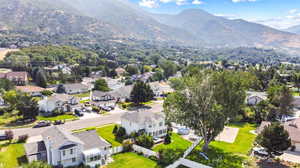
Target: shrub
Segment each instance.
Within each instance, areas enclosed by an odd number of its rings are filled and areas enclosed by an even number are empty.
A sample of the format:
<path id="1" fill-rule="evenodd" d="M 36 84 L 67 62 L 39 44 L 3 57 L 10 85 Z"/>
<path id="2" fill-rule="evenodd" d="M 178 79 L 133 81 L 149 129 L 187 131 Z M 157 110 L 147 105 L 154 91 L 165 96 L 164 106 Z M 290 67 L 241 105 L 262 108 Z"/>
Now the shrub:
<path id="1" fill-rule="evenodd" d="M 136 144 L 143 147 L 150 149 L 151 149 L 154 144 L 153 137 L 151 136 L 149 136 L 145 134 L 142 135 L 136 138 Z"/>
<path id="2" fill-rule="evenodd" d="M 95 112 L 100 112 L 101 109 L 100 108 L 96 106 L 92 106 L 92 111 Z"/>
<path id="3" fill-rule="evenodd" d="M 132 141 L 128 139 L 129 140 L 124 140 L 122 144 L 123 148 L 123 152 L 128 152 L 132 150 L 133 141 L 132 143 Z"/>
<path id="4" fill-rule="evenodd" d="M 28 140 L 28 135 L 26 134 L 27 135 L 22 135 L 18 137 L 18 143 L 22 143 L 26 142 L 27 138 Z"/>
<path id="5" fill-rule="evenodd" d="M 117 134 L 115 133 L 117 133 L 119 128 L 118 125 L 115 125 L 112 133 L 115 135 Z"/>
<path id="6" fill-rule="evenodd" d="M 7 130 L 6 132 L 5 130 L 5 135 L 8 141 L 9 139 L 10 143 L 13 139 L 14 137 L 14 134 L 12 130 Z"/>
<path id="7" fill-rule="evenodd" d="M 171 137 L 169 133 L 168 133 L 164 139 L 164 144 L 170 144 L 171 142 Z"/>
<path id="8" fill-rule="evenodd" d="M 116 136 L 116 140 L 119 142 L 121 142 L 125 139 L 127 138 L 126 133 L 126 132 L 125 128 L 121 127 L 119 127 L 115 135 Z"/>
<path id="9" fill-rule="evenodd" d="M 157 153 L 159 153 L 158 164 L 165 166 L 170 164 L 179 159 L 180 158 L 180 154 L 181 152 L 177 150 L 173 149 L 162 149 Z"/>
<path id="10" fill-rule="evenodd" d="M 46 96 L 50 96 L 54 93 L 52 91 L 48 90 L 43 90 L 41 93 L 42 95 Z"/>

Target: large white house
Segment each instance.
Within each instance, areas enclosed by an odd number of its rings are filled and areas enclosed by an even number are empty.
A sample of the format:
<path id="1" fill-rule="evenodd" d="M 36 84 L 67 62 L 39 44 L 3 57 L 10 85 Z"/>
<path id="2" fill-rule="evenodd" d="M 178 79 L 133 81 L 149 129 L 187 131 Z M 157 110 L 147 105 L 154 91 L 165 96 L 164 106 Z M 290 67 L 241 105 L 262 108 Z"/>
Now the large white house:
<path id="1" fill-rule="evenodd" d="M 154 137 L 155 138 L 166 136 L 167 132 L 167 127 L 165 124 L 165 115 L 162 113 L 156 113 L 144 111 L 142 112 L 128 112 L 122 115 L 121 118 L 121 126 L 125 128 L 126 132 L 128 135 L 134 132 L 144 132 L 149 135 Z"/>
<path id="2" fill-rule="evenodd" d="M 36 142 L 31 142 L 24 145 L 27 157 L 29 162 L 39 160 L 44 161 L 53 166 L 61 166 L 65 167 L 72 166 L 76 166 L 82 164 L 87 165 L 91 167 L 101 166 L 106 164 L 107 160 L 110 156 L 110 151 L 111 145 L 103 139 L 98 136 L 95 130 L 81 132 L 72 134 L 56 126 L 53 126 L 41 134 L 41 139 Z"/>

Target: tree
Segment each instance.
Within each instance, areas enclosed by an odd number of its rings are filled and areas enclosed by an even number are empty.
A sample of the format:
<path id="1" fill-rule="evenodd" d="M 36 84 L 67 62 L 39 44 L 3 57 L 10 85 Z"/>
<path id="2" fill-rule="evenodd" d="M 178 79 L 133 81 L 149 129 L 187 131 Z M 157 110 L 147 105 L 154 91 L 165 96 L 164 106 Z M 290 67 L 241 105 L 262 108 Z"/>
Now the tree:
<path id="1" fill-rule="evenodd" d="M 268 97 L 271 104 L 272 104 L 276 111 L 276 116 L 280 118 L 291 115 L 293 115 L 293 104 L 292 104 L 294 99 L 292 94 L 288 87 L 284 85 L 276 84 L 272 84 L 268 89 Z"/>
<path id="2" fill-rule="evenodd" d="M 117 131 L 114 135 L 115 135 L 116 139 L 118 142 L 122 142 L 123 140 L 127 138 L 126 129 L 122 127 L 119 127 Z"/>
<path id="3" fill-rule="evenodd" d="M 96 79 L 94 86 L 94 90 L 102 91 L 105 92 L 110 91 L 110 90 L 107 83 L 105 79 L 98 79 L 97 81 Z"/>
<path id="4" fill-rule="evenodd" d="M 294 73 L 292 77 L 295 87 L 297 87 L 299 93 L 300 89 L 300 73 Z"/>
<path id="5" fill-rule="evenodd" d="M 135 104 L 139 104 L 145 102 L 147 102 L 153 99 L 154 97 L 154 93 L 149 84 L 145 83 L 141 81 L 137 81 L 133 87 L 133 88 L 130 95 L 131 99 L 131 101 L 135 103 Z"/>
<path id="6" fill-rule="evenodd" d="M 57 87 L 56 92 L 59 93 L 65 93 L 65 88 L 63 84 L 59 84 Z"/>
<path id="7" fill-rule="evenodd" d="M 256 122 L 256 123 L 260 124 L 262 121 L 267 120 L 268 115 L 268 111 L 270 110 L 268 105 L 270 104 L 268 102 L 263 100 L 263 101 L 260 102 L 254 106 L 251 106 L 251 108 L 255 113 L 254 119 Z"/>
<path id="8" fill-rule="evenodd" d="M 150 149 L 151 149 L 154 144 L 153 137 L 145 134 L 143 134 L 139 136 L 135 139 L 137 145 Z"/>
<path id="9" fill-rule="evenodd" d="M 128 67 L 127 65 L 125 69 L 129 74 L 130 75 L 134 75 L 139 73 L 138 67 L 134 65 L 128 65 Z"/>
<path id="10" fill-rule="evenodd" d="M 283 126 L 282 126 L 278 123 L 272 123 L 272 124 L 266 127 L 265 128 L 257 137 L 256 140 L 257 143 L 266 149 L 270 157 L 272 157 L 274 152 L 281 152 L 287 150 L 291 145 L 291 140 L 289 137 L 289 133 L 285 130 Z"/>
<path id="11" fill-rule="evenodd" d="M 20 114 L 23 118 L 24 119 L 35 119 L 39 112 L 38 104 L 37 101 L 30 96 L 26 94 L 20 94 L 18 97 L 18 102 L 16 107 L 19 112 L 19 116 Z"/>
<path id="12" fill-rule="evenodd" d="M 244 102 L 246 98 L 246 89 L 245 84 L 238 73 L 225 71 L 224 72 L 216 73 L 213 76 L 213 84 L 215 87 L 214 97 L 215 97 L 218 104 L 222 105 L 224 113 L 225 113 L 227 117 L 233 118 L 241 111 L 244 104 Z"/>
<path id="13" fill-rule="evenodd" d="M 209 76 L 205 76 L 201 78 L 195 77 L 191 77 L 185 84 L 185 89 L 181 91 L 176 91 L 168 96 L 164 104 L 164 111 L 166 114 L 168 120 L 188 127 L 194 130 L 199 135 L 203 138 L 204 144 L 202 150 L 206 151 L 210 142 L 214 140 L 214 139 L 224 128 L 225 123 L 227 118 L 227 114 L 222 110 L 222 106 L 218 104 L 215 98 L 214 93 L 214 87 L 211 83 L 211 80 Z"/>
<path id="14" fill-rule="evenodd" d="M 30 163 L 23 166 L 21 167 L 24 168 L 51 168 L 53 167 L 48 164 L 44 162 L 38 161 L 34 161 Z"/>
<path id="15" fill-rule="evenodd" d="M 171 137 L 169 133 L 165 136 L 164 140 L 164 144 L 170 144 L 171 142 Z"/>
<path id="16" fill-rule="evenodd" d="M 164 75 L 166 79 L 167 77 L 167 79 L 173 75 L 177 72 L 177 67 L 175 63 L 171 61 L 165 60 L 160 60 L 159 65 L 162 70 L 163 68 Z"/>
<path id="17" fill-rule="evenodd" d="M 47 77 L 44 71 L 45 70 L 40 69 L 36 72 L 35 79 L 35 83 L 39 86 L 45 88 L 47 87 Z"/>
<path id="18" fill-rule="evenodd" d="M 0 89 L 4 89 L 6 91 L 13 90 L 15 87 L 14 83 L 13 83 L 7 79 L 0 79 Z"/>
<path id="19" fill-rule="evenodd" d="M 119 128 L 118 125 L 115 125 L 113 129 L 113 132 L 111 133 L 116 134 Z"/>
<path id="20" fill-rule="evenodd" d="M 5 136 L 7 137 L 7 141 L 8 139 L 10 143 L 13 139 L 14 138 L 14 134 L 12 130 L 7 130 L 6 132 L 5 130 Z"/>

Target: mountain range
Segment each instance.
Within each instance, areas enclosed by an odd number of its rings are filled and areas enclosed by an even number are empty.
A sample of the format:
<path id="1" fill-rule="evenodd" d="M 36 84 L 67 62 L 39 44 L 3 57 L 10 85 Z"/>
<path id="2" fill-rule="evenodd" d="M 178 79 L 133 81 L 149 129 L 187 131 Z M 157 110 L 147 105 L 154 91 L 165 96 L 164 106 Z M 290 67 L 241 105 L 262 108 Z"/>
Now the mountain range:
<path id="1" fill-rule="evenodd" d="M 293 33 L 300 34 L 300 25 L 295 25 L 297 26 L 294 26 L 284 30 L 285 31 Z"/>
<path id="2" fill-rule="evenodd" d="M 199 9 L 188 9 L 176 15 L 158 14 L 153 14 L 145 11 L 134 4 L 126 0 L 0 0 L 0 37 L 11 38 L 17 36 L 23 37 L 22 40 L 36 40 L 32 37 L 39 37 L 38 40 L 43 40 L 46 42 L 58 41 L 68 42 L 72 41 L 83 42 L 90 44 L 97 43 L 100 39 L 105 40 L 125 41 L 129 39 L 133 40 L 150 42 L 156 44 L 163 44 L 210 47 L 227 47 L 250 46 L 284 48 L 300 48 L 300 35 L 288 32 L 277 30 L 269 27 L 239 19 L 237 20 L 232 20 L 221 17 L 215 16 Z"/>

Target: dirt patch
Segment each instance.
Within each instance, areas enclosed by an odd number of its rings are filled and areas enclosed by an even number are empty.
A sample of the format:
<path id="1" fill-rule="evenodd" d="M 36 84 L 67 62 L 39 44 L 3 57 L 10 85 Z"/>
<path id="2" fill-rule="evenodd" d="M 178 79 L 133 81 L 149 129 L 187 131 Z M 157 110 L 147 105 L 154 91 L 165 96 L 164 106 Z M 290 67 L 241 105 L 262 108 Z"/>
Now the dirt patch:
<path id="1" fill-rule="evenodd" d="M 0 49 L 0 60 L 3 60 L 4 59 L 6 54 L 9 52 L 19 51 L 19 49 Z"/>
<path id="2" fill-rule="evenodd" d="M 226 142 L 229 143 L 234 143 L 235 140 L 238 134 L 239 130 L 239 128 L 225 127 L 223 131 L 215 138 L 215 140 L 220 141 Z"/>

